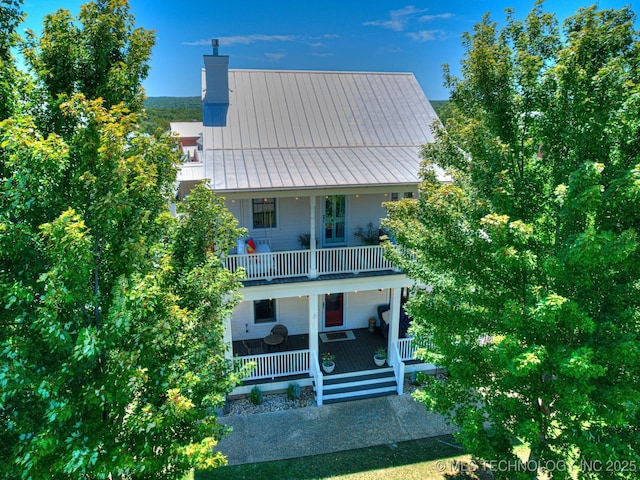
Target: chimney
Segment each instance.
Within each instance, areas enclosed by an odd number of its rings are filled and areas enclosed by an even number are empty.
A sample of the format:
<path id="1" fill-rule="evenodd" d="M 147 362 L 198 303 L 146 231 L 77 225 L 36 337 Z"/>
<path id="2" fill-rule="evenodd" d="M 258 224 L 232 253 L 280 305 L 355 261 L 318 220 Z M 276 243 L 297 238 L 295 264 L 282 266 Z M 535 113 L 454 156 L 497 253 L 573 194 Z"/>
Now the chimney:
<path id="1" fill-rule="evenodd" d="M 226 118 L 229 105 L 228 70 L 229 57 L 218 55 L 219 42 L 218 39 L 212 39 L 211 43 L 212 47 L 212 55 L 204 55 L 205 73 L 203 99 L 203 122 L 204 126 L 226 126 Z"/>

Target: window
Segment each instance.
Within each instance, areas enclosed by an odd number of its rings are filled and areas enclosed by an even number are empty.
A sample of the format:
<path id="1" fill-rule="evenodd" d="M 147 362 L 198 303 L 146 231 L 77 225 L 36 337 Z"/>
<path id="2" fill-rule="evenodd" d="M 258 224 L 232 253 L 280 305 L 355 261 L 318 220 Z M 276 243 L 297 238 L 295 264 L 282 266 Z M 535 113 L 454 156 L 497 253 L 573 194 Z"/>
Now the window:
<path id="1" fill-rule="evenodd" d="M 261 300 L 254 301 L 254 321 L 256 324 L 263 323 L 275 323 L 276 319 L 275 300 L 271 299 L 267 299 Z"/>
<path id="2" fill-rule="evenodd" d="M 397 201 L 398 199 L 398 193 L 396 192 L 392 193 L 391 194 L 391 201 Z"/>
<path id="3" fill-rule="evenodd" d="M 414 193 L 412 192 L 404 192 L 404 198 L 414 198 Z"/>
<path id="4" fill-rule="evenodd" d="M 253 225 L 253 229 L 268 228 L 274 228 L 277 226 L 276 219 L 276 202 L 275 198 L 266 198 L 262 199 L 252 199 Z"/>

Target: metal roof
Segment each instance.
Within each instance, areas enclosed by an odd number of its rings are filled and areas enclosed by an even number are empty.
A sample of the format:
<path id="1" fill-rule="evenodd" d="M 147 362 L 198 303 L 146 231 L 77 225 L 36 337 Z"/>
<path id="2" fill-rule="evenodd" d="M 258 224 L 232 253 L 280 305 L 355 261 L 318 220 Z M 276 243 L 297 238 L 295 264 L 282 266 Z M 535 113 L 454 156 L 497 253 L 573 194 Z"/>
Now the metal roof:
<path id="1" fill-rule="evenodd" d="M 180 137 L 199 137 L 203 132 L 203 122 L 170 122 L 170 131 L 176 133 Z"/>
<path id="2" fill-rule="evenodd" d="M 438 117 L 411 73 L 229 70 L 230 104 L 225 127 L 205 127 L 205 174 L 216 191 L 234 191 L 409 184 L 417 184 L 421 145 L 433 141 L 430 125 Z"/>

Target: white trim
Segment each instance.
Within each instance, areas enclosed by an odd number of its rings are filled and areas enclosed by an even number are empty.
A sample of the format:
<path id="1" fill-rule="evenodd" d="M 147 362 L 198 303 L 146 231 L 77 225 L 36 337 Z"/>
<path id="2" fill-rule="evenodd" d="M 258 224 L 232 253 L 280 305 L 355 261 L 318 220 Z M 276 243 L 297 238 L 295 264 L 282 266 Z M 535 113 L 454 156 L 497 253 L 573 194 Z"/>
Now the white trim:
<path id="1" fill-rule="evenodd" d="M 249 233 L 253 232 L 257 232 L 265 234 L 271 231 L 276 231 L 280 230 L 281 217 L 280 216 L 280 202 L 278 198 L 268 194 L 268 190 L 263 196 L 255 196 L 250 199 L 250 221 L 251 227 Z M 254 224 L 255 215 L 254 208 L 254 200 L 261 200 L 259 199 L 265 200 L 273 199 L 274 203 L 274 208 L 275 226 L 261 227 L 255 227 Z"/>
<path id="2" fill-rule="evenodd" d="M 311 280 L 303 282 L 270 284 L 243 287 L 240 291 L 245 301 L 269 298 L 282 298 L 306 295 L 323 295 L 328 292 L 345 292 L 373 290 L 405 287 L 414 285 L 414 282 L 403 273 L 382 276 L 358 277 L 330 280 Z"/>
<path id="3" fill-rule="evenodd" d="M 265 325 L 274 325 L 278 323 L 278 303 L 277 298 L 268 297 L 264 298 L 254 299 L 251 304 L 252 304 L 253 326 L 258 327 Z M 255 310 L 256 307 L 255 304 L 256 301 L 273 301 L 273 321 L 259 321 L 261 322 L 256 321 Z"/>
<path id="4" fill-rule="evenodd" d="M 348 194 L 332 193 L 334 194 L 328 194 L 323 197 L 322 207 L 321 242 L 323 248 L 342 247 L 347 246 L 349 241 L 348 231 L 349 219 L 349 201 L 350 195 Z M 326 240 L 326 227 L 325 216 L 328 197 L 339 197 L 337 196 L 344 197 L 344 240 L 341 242 L 336 242 L 328 243 Z"/>

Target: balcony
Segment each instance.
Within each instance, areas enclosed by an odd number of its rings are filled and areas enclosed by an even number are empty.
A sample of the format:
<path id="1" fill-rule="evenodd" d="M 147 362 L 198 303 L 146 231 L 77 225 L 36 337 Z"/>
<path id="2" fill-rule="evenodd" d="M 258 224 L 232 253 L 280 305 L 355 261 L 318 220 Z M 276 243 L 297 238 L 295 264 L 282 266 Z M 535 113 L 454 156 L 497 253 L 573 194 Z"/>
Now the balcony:
<path id="1" fill-rule="evenodd" d="M 372 246 L 361 246 L 288 251 L 249 254 L 243 255 L 231 255 L 225 259 L 225 265 L 233 273 L 243 267 L 246 273 L 246 280 L 268 280 L 301 277 L 315 278 L 322 275 L 333 274 L 358 274 L 368 272 L 390 271 L 395 270 L 391 263 L 383 257 L 383 249 L 378 245 Z"/>

